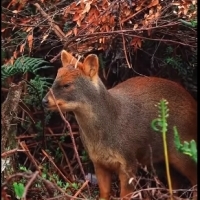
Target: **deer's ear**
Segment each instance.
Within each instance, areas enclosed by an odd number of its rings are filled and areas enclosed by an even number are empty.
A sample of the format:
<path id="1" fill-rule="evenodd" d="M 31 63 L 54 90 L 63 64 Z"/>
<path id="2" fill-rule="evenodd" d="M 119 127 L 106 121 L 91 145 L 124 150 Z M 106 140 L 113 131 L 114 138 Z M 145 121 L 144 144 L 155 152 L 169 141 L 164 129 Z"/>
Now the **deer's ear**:
<path id="1" fill-rule="evenodd" d="M 61 51 L 61 56 L 62 66 L 65 67 L 70 64 L 73 65 L 79 64 L 76 62 L 78 62 L 76 58 L 66 51 L 64 50 Z"/>
<path id="2" fill-rule="evenodd" d="M 85 59 L 83 63 L 83 68 L 84 74 L 88 76 L 92 79 L 93 79 L 98 76 L 99 63 L 98 58 L 95 54 L 91 54 L 89 55 L 85 58 Z"/>

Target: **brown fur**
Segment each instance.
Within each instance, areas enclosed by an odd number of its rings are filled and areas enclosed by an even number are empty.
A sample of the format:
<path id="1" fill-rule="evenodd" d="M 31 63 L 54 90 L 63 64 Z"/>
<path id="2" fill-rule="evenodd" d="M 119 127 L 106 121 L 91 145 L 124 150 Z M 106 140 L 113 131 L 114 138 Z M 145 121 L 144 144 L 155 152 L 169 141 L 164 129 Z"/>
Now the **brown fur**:
<path id="1" fill-rule="evenodd" d="M 69 70 L 69 68 L 67 67 L 63 67 L 59 69 L 57 75 L 56 79 L 58 80 L 60 85 L 66 85 L 64 84 L 69 83 L 73 81 L 76 77 L 81 75 L 81 71 L 78 69 Z"/>
<path id="2" fill-rule="evenodd" d="M 94 55 L 87 56 L 83 63 L 78 63 L 76 70 L 70 66 L 77 64 L 77 60 L 70 54 L 63 50 L 61 54 L 61 59 L 63 64 L 63 68 L 59 69 L 58 75 L 52 87 L 53 92 L 62 111 L 73 111 L 79 125 L 82 141 L 94 165 L 100 191 L 100 198 L 109 199 L 111 186 L 111 175 L 113 171 L 119 175 L 121 189 L 120 198 L 134 191 L 132 185 L 128 184 L 129 178 L 135 175 L 137 168 L 137 162 L 147 165 L 150 163 L 150 156 L 149 144 L 152 149 L 152 157 L 154 164 L 164 160 L 162 135 L 153 131 L 150 125 L 152 120 L 157 118 L 158 111 L 155 105 L 164 97 L 169 103 L 169 112 L 167 138 L 170 165 L 175 168 L 190 180 L 192 185 L 197 184 L 197 166 L 188 156 L 178 152 L 175 147 L 174 140 L 173 126 L 177 126 L 182 141 L 189 141 L 193 139 L 197 140 L 197 107 L 196 102 L 187 91 L 177 84 L 171 81 L 159 78 L 151 77 L 140 77 L 132 78 L 124 82 L 109 90 L 107 90 L 101 81 L 98 76 L 98 58 Z M 56 110 L 55 104 L 49 92 L 45 97 L 43 101 L 46 107 L 52 110 Z M 66 88 L 62 87 L 67 83 L 71 84 Z M 73 65 L 71 60 L 74 60 Z"/>

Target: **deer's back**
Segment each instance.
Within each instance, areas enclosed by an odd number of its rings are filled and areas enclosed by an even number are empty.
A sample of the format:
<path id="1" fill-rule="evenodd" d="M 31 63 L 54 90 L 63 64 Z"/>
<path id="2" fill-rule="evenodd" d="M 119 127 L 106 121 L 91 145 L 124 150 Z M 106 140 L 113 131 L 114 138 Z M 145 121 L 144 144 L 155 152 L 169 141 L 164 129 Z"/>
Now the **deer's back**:
<path id="1" fill-rule="evenodd" d="M 159 78 L 149 77 L 135 77 L 137 78 L 132 78 L 124 82 L 109 90 L 110 94 L 120 102 L 120 111 L 112 130 L 113 134 L 112 143 L 116 143 L 117 148 L 123 155 L 129 161 L 133 156 L 134 151 L 135 155 L 140 161 L 145 163 L 148 158 L 149 161 L 149 150 L 148 145 L 150 145 L 154 153 L 155 160 L 159 160 L 163 158 L 163 153 L 162 155 L 163 148 L 162 135 L 152 130 L 151 125 L 152 120 L 158 117 L 158 108 L 154 106 L 163 98 L 169 102 L 168 106 L 169 110 L 169 117 L 167 118 L 168 124 L 168 129 L 167 136 L 170 147 L 170 151 L 175 152 L 174 139 L 173 126 L 177 126 L 177 128 L 182 140 L 187 141 L 192 139 L 196 139 L 197 119 L 196 113 L 197 111 L 197 107 L 196 102 L 186 90 L 177 84 L 171 81 Z"/>

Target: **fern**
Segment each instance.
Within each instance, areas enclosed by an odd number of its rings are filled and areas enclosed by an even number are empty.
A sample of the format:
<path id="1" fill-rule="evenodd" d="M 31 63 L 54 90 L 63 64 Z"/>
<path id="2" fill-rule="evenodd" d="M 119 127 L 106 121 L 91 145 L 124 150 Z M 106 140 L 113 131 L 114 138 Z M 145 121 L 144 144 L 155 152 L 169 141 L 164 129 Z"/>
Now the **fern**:
<path id="1" fill-rule="evenodd" d="M 46 61 L 40 58 L 22 57 L 20 57 L 15 61 L 13 65 L 2 65 L 1 68 L 1 79 L 2 81 L 8 77 L 12 76 L 16 74 L 30 72 L 34 74 L 36 74 L 38 70 L 42 69 L 46 69 L 51 67 L 53 67 L 47 64 L 50 64 Z"/>
<path id="2" fill-rule="evenodd" d="M 47 91 L 50 86 L 51 88 L 52 83 L 49 82 L 53 80 L 52 78 L 39 77 L 41 76 L 37 75 L 36 75 L 34 79 L 31 79 L 27 85 L 27 90 L 28 94 L 24 97 L 26 98 L 24 99 L 26 104 L 31 105 L 37 108 L 37 109 L 41 109 L 41 105 L 42 99 Z"/>
<path id="3" fill-rule="evenodd" d="M 169 116 L 169 110 L 167 106 L 168 105 L 168 101 L 164 99 L 162 99 L 162 100 L 154 106 L 158 107 L 158 118 L 154 119 L 151 124 L 152 129 L 154 130 L 162 133 L 163 141 L 164 152 L 165 160 L 166 170 L 168 183 L 170 195 L 171 197 L 170 199 L 172 200 L 172 187 L 170 173 L 169 165 L 168 152 L 167 141 L 166 137 L 167 131 L 167 125 L 168 127 L 167 119 Z"/>
<path id="4" fill-rule="evenodd" d="M 197 150 L 196 141 L 194 140 L 188 141 L 190 142 L 184 141 L 181 145 L 180 139 L 176 126 L 173 127 L 174 131 L 174 139 L 175 145 L 178 151 L 189 156 L 197 163 Z"/>

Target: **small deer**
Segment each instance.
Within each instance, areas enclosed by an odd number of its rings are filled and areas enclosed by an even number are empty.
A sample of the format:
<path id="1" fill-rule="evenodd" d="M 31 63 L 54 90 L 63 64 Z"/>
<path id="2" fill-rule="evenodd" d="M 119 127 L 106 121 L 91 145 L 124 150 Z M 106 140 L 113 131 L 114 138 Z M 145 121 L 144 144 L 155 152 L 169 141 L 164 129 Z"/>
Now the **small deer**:
<path id="1" fill-rule="evenodd" d="M 82 142 L 89 155 L 93 163 L 98 182 L 100 193 L 100 198 L 107 200 L 110 198 L 111 190 L 111 177 L 114 171 L 118 176 L 120 181 L 120 197 L 122 198 L 134 191 L 133 185 L 129 183 L 130 178 L 136 174 L 138 163 L 148 166 L 151 162 L 156 163 L 164 161 L 164 156 L 162 134 L 155 133 L 151 127 L 152 120 L 156 118 L 158 110 L 155 106 L 163 97 L 169 102 L 169 113 L 167 139 L 169 162 L 172 166 L 185 176 L 193 185 L 197 185 L 197 167 L 195 162 L 188 156 L 177 151 L 174 142 L 174 137 L 173 126 L 176 125 L 180 135 L 181 141 L 197 140 L 197 103 L 185 89 L 176 83 L 165 79 L 153 77 L 139 77 L 131 78 L 119 84 L 108 91 L 98 76 L 99 64 L 98 57 L 93 54 L 88 55 L 83 62 L 80 62 L 68 52 L 62 49 L 61 56 L 62 66 L 58 71 L 57 76 L 52 86 L 52 90 L 56 100 L 55 102 L 50 92 L 47 93 L 43 100 L 43 106 L 50 110 L 57 111 L 57 104 L 63 112 L 72 111 L 79 125 Z M 176 182 L 176 177 L 172 177 L 172 184 Z"/>

